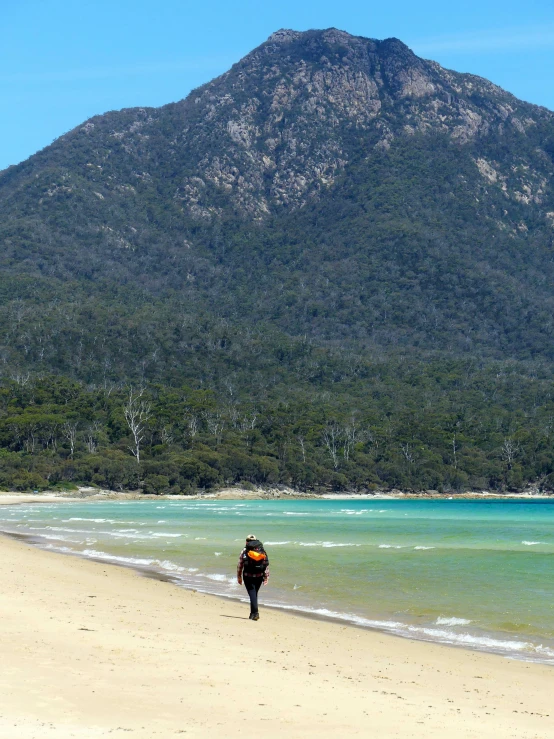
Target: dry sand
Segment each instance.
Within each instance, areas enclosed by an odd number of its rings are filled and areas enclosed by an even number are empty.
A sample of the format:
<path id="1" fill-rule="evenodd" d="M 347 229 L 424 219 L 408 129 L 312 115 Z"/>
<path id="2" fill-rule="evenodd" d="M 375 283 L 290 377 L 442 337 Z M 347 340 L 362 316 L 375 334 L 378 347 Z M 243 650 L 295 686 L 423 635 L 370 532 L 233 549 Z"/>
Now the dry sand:
<path id="1" fill-rule="evenodd" d="M 407 640 L 329 622 L 313 620 L 273 610 L 262 610 L 260 622 L 249 622 L 245 604 L 183 590 L 172 584 L 148 578 L 130 570 L 40 550 L 22 542 L 0 536 L 2 571 L 0 590 L 1 647 L 0 694 L 0 736 L 4 739 L 86 737 L 231 737 L 363 737 L 442 738 L 548 739 L 554 736 L 554 668 L 508 660 L 501 657 Z"/>

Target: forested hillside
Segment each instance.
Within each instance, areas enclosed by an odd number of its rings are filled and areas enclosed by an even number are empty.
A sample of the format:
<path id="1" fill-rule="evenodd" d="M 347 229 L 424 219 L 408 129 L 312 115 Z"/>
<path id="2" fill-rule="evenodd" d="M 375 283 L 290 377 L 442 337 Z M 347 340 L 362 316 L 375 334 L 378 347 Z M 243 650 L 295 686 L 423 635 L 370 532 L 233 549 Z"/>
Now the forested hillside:
<path id="1" fill-rule="evenodd" d="M 283 483 L 312 488 L 519 488 L 530 481 L 549 486 L 554 456 L 551 427 L 554 284 L 554 113 L 520 101 L 482 78 L 450 71 L 416 56 L 396 38 L 378 42 L 333 30 L 304 32 L 280 31 L 221 76 L 177 103 L 157 109 L 130 109 L 95 117 L 21 164 L 0 173 L 0 393 L 1 485 L 24 489 L 79 482 L 173 492 L 232 482 Z M 139 457 L 129 418 L 141 407 L 144 412 Z"/>

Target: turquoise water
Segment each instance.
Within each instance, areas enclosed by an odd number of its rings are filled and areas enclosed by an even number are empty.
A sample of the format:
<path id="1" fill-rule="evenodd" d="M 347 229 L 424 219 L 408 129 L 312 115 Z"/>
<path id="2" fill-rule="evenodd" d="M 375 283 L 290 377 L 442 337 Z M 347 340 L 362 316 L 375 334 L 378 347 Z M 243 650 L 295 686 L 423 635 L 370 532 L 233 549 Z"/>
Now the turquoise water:
<path id="1" fill-rule="evenodd" d="M 0 507 L 0 530 L 36 536 L 45 547 L 162 572 L 183 586 L 230 597 L 245 596 L 235 579 L 236 561 L 246 535 L 252 532 L 265 542 L 271 564 L 271 580 L 262 593 L 262 603 L 332 617 L 410 637 L 448 643 L 554 664 L 554 501 L 378 500 L 241 501 L 173 500 L 67 503 Z"/>

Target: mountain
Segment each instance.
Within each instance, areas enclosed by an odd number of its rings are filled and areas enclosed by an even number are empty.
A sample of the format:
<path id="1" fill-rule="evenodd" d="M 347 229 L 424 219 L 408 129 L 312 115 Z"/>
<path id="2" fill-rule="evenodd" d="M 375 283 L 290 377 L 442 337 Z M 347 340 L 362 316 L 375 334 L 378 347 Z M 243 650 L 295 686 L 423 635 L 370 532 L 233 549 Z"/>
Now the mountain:
<path id="1" fill-rule="evenodd" d="M 36 401 L 57 408 L 63 393 L 50 398 L 50 376 L 113 389 L 126 382 L 214 391 L 219 403 L 239 402 L 255 407 L 280 404 L 309 430 L 361 408 L 382 430 L 370 432 L 390 454 L 377 470 L 366 442 L 358 467 L 342 480 L 421 485 L 503 485 L 515 480 L 514 455 L 501 448 L 521 428 L 528 404 L 550 404 L 554 331 L 554 113 L 519 100 L 483 78 L 448 70 L 418 57 L 398 39 L 373 40 L 331 29 L 302 32 L 281 29 L 224 74 L 177 102 L 158 108 L 132 108 L 94 117 L 24 162 L 0 173 L 0 370 L 7 386 L 4 447 L 28 455 L 32 437 L 14 434 L 14 415 Z M 266 418 L 263 459 L 277 459 L 277 479 L 291 481 L 285 442 L 276 439 L 274 410 Z M 443 436 L 422 441 L 421 430 L 405 440 L 406 419 L 435 400 L 438 415 L 423 426 L 443 429 Z M 313 434 L 321 459 L 312 479 L 338 480 L 339 466 L 329 437 Z M 449 450 L 462 416 L 466 419 L 465 443 L 481 461 L 463 473 Z M 551 474 L 534 441 L 534 453 L 518 472 L 520 481 Z M 411 449 L 418 439 L 429 452 L 434 474 L 417 472 Z M 125 423 L 120 415 L 103 441 L 125 451 Z M 217 412 L 199 404 L 206 444 L 224 442 L 202 414 Z M 183 438 L 184 409 L 177 424 L 169 404 L 163 412 Z M 160 429 L 151 435 L 152 448 L 175 434 Z M 88 395 L 70 412 L 80 416 L 92 401 Z M 351 459 L 344 418 L 341 453 Z M 405 420 L 391 432 L 391 413 Z M 36 382 L 43 388 L 38 395 L 24 388 Z M 51 449 L 46 430 L 41 449 Z M 308 405 L 318 417 L 308 422 Z M 546 429 L 543 417 L 532 423 Z"/>
<path id="2" fill-rule="evenodd" d="M 292 336 L 305 334 L 317 341 L 354 341 L 355 346 L 412 346 L 518 357 L 551 356 L 554 213 L 554 115 L 546 109 L 523 103 L 484 79 L 445 70 L 433 62 L 421 60 L 396 38 L 378 42 L 331 29 L 307 32 L 279 31 L 219 78 L 192 92 L 185 100 L 157 109 L 129 109 L 92 118 L 25 162 L 4 172 L 0 179 L 0 210 L 4 276 L 9 276 L 8 297 L 13 296 L 13 280 L 73 280 L 118 291 L 123 284 L 143 292 L 146 303 L 171 291 L 209 315 L 214 313 L 246 323 L 265 321 Z"/>

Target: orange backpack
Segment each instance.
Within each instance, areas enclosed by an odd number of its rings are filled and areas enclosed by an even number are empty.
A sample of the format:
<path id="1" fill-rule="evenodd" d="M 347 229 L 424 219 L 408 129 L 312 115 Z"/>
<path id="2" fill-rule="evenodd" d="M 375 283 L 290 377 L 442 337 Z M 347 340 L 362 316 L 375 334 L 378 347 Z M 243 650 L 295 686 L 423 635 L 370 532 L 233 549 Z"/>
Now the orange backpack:
<path id="1" fill-rule="evenodd" d="M 260 541 L 255 540 L 247 543 L 246 548 L 246 557 L 244 565 L 244 573 L 248 575 L 259 575 L 264 573 L 269 563 L 267 555 Z"/>

